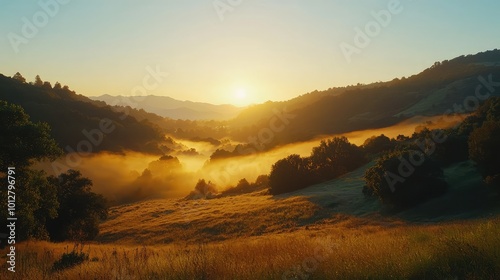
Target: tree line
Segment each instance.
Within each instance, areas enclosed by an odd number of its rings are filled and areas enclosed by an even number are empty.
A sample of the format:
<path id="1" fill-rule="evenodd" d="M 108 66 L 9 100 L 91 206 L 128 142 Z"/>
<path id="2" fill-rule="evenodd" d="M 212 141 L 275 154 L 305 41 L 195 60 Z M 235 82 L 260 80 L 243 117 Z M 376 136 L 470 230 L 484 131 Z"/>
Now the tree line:
<path id="1" fill-rule="evenodd" d="M 0 124 L 3 130 L 0 139 L 0 174 L 1 180 L 0 197 L 7 198 L 7 167 L 15 167 L 16 188 L 14 191 L 16 195 L 17 241 L 25 240 L 30 238 L 49 239 L 53 241 L 74 240 L 89 240 L 95 238 L 99 232 L 98 223 L 107 217 L 108 206 L 105 198 L 91 191 L 92 182 L 78 171 L 70 170 L 58 176 L 49 176 L 43 171 L 38 170 L 33 167 L 34 161 L 47 160 L 53 160 L 64 153 L 50 135 L 50 128 L 46 123 L 38 122 L 32 122 L 29 117 L 20 106 L 0 100 Z M 0 212 L 0 218 L 6 221 L 8 216 L 7 207 L 1 207 Z M 2 241 L 1 246 L 6 245 Z"/>
<path id="2" fill-rule="evenodd" d="M 301 189 L 317 183 L 337 178 L 373 160 L 374 165 L 367 169 L 364 178 L 366 183 L 362 191 L 368 197 L 378 198 L 383 204 L 395 209 L 402 209 L 414 206 L 429 199 L 446 193 L 448 186 L 443 174 L 443 168 L 451 164 L 468 160 L 475 162 L 478 170 L 484 178 L 484 184 L 500 192 L 500 97 L 492 97 L 486 101 L 472 114 L 464 118 L 459 125 L 446 129 L 423 129 L 408 137 L 400 135 L 393 140 L 383 135 L 370 137 L 360 146 L 352 145 L 344 136 L 321 142 L 319 146 L 314 147 L 309 157 L 304 157 L 294 154 L 278 161 L 273 165 L 269 177 L 269 193 L 276 195 Z"/>

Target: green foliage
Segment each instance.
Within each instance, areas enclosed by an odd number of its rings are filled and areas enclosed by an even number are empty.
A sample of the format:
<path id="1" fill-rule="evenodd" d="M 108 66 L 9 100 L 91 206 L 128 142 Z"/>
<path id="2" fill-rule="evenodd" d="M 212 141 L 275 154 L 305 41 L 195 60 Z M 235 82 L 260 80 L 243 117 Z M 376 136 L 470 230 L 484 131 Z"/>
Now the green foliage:
<path id="1" fill-rule="evenodd" d="M 52 89 L 52 85 L 49 83 L 51 82 L 45 81 L 42 86 L 43 88 L 48 89 Z"/>
<path id="2" fill-rule="evenodd" d="M 18 81 L 22 83 L 26 83 L 26 79 L 18 72 L 16 72 L 12 77 L 13 79 Z"/>
<path id="3" fill-rule="evenodd" d="M 433 153 L 433 158 L 443 164 L 446 165 L 467 160 L 469 158 L 468 147 L 468 136 L 461 134 L 454 129 L 445 132 L 446 134 L 446 141 L 440 144 L 436 144 L 436 150 L 434 154 Z"/>
<path id="4" fill-rule="evenodd" d="M 313 173 L 311 172 L 309 159 L 303 158 L 296 154 L 294 154 L 276 162 L 272 167 L 269 177 L 270 185 L 270 192 L 274 195 L 293 191 L 304 188 L 314 183 Z"/>
<path id="5" fill-rule="evenodd" d="M 87 253 L 83 252 L 80 250 L 73 249 L 71 252 L 62 254 L 61 258 L 54 262 L 52 269 L 54 271 L 59 271 L 73 267 L 78 265 L 81 264 L 89 259 L 89 255 Z"/>
<path id="6" fill-rule="evenodd" d="M 55 240 L 76 239 L 92 239 L 97 235 L 99 221 L 107 217 L 107 207 L 103 197 L 91 192 L 90 188 L 92 183 L 89 179 L 81 177 L 79 172 L 71 170 L 57 178 L 52 176 L 47 178 L 46 172 L 30 169 L 33 160 L 53 159 L 63 153 L 50 136 L 50 129 L 48 124 L 31 122 L 28 116 L 20 106 L 9 104 L 4 101 L 0 101 L 0 121 L 5 134 L 0 139 L 0 167 L 5 171 L 9 165 L 14 167 L 15 174 L 16 212 L 19 228 L 17 236 L 18 240 L 24 240 L 31 237 L 43 239 L 51 238 Z M 7 197 L 6 175 L 1 172 L 2 176 L 0 193 L 1 197 Z M 3 206 L 0 210 L 1 217 L 5 220 L 8 214 Z"/>
<path id="7" fill-rule="evenodd" d="M 33 121 L 48 123 L 52 129 L 48 134 L 62 147 L 68 151 L 67 146 L 76 151 L 79 143 L 83 141 L 88 141 L 88 134 L 95 139 L 89 142 L 97 143 L 92 145 L 92 152 L 104 151 L 121 152 L 125 150 L 129 150 L 156 154 L 160 154 L 159 145 L 163 137 L 158 128 L 146 120 L 139 121 L 133 117 L 130 110 L 126 110 L 122 113 L 116 112 L 109 106 L 91 100 L 70 90 L 67 86 L 60 88 L 60 84 L 53 90 L 49 82 L 38 81 L 33 84 L 21 83 L 17 80 L 0 75 L 0 99 L 21 106 Z M 102 140 L 97 140 L 102 120 L 107 120 L 114 129 L 103 133 Z M 85 129 L 87 134 L 82 133 Z M 5 120 L 2 115 L 2 122 Z"/>
<path id="8" fill-rule="evenodd" d="M 204 195 L 207 195 L 211 193 L 213 194 L 217 193 L 217 191 L 216 187 L 213 183 L 209 181 L 208 183 L 203 179 L 202 179 L 198 181 L 195 187 L 195 190 Z"/>
<path id="9" fill-rule="evenodd" d="M 490 97 L 471 115 L 465 118 L 461 124 L 455 129 L 459 135 L 464 135 L 468 137 L 474 130 L 482 126 L 484 122 L 491 122 L 500 121 L 500 97 Z"/>
<path id="10" fill-rule="evenodd" d="M 2 128 L 2 136 L 0 139 L 0 166 L 1 170 L 5 170 L 9 166 L 13 166 L 19 169 L 29 166 L 31 160 L 53 159 L 63 153 L 56 143 L 50 136 L 50 127 L 45 123 L 33 123 L 28 116 L 20 106 L 8 103 L 4 101 L 0 100 L 0 125 Z"/>
<path id="11" fill-rule="evenodd" d="M 43 82 L 39 75 L 36 75 L 34 85 L 39 87 L 43 86 Z"/>
<path id="12" fill-rule="evenodd" d="M 17 236 L 20 241 L 32 237 L 46 239 L 48 236 L 45 224 L 46 220 L 57 217 L 56 209 L 58 205 L 55 187 L 48 183 L 45 172 L 30 170 L 29 166 L 33 160 L 53 159 L 62 153 L 56 143 L 50 136 L 50 129 L 47 124 L 31 122 L 28 116 L 21 107 L 0 100 L 0 125 L 3 130 L 2 137 L 0 137 L 0 154 L 1 182 L 0 197 L 7 199 L 7 180 L 5 172 L 9 166 L 14 167 L 15 189 L 12 190 L 16 193 L 16 215 L 18 219 L 19 230 Z M 4 221 L 7 216 L 7 207 L 1 207 L 0 214 Z"/>
<path id="13" fill-rule="evenodd" d="M 250 187 L 250 183 L 245 179 L 247 178 L 244 178 L 240 180 L 236 186 L 236 188 L 246 189 Z"/>
<path id="14" fill-rule="evenodd" d="M 233 154 L 235 153 L 222 149 L 216 149 L 212 154 L 210 157 L 210 162 L 213 162 L 220 159 L 224 159 L 229 158 L 235 155 Z"/>
<path id="15" fill-rule="evenodd" d="M 59 206 L 57 199 L 56 188 L 47 181 L 46 174 L 42 171 L 26 169 L 18 169 L 14 175 L 15 179 L 15 183 L 16 189 L 12 190 L 16 193 L 16 216 L 18 219 L 17 224 L 20 230 L 17 231 L 17 240 L 25 240 L 29 238 L 47 239 L 49 238 L 46 226 L 46 221 L 57 217 L 57 209 Z M 7 187 L 4 182 L 7 182 L 7 178 L 1 176 L 1 182 L 0 197 L 7 199 Z M 7 207 L 2 207 L 0 210 L 0 216 L 2 220 L 6 220 L 8 216 Z"/>
<path id="16" fill-rule="evenodd" d="M 447 94 L 444 99 L 431 104 L 417 113 L 423 115 L 435 115 L 442 114 L 458 103 L 459 105 L 477 89 L 479 76 L 486 76 L 500 77 L 500 66 L 487 66 L 487 63 L 500 61 L 500 50 L 493 50 L 473 55 L 460 57 L 447 61 L 440 62 L 420 73 L 407 78 L 371 84 L 342 87 L 309 93 L 287 101 L 279 102 L 268 102 L 247 108 L 236 118 L 230 122 L 230 127 L 238 127 L 238 131 L 231 131 L 233 136 L 241 141 L 247 141 L 251 137 L 255 137 L 261 129 L 269 127 L 269 122 L 273 117 L 275 111 L 285 108 L 295 116 L 282 132 L 274 134 L 273 142 L 266 144 L 265 149 L 269 149 L 274 146 L 313 139 L 319 135 L 338 134 L 353 131 L 371 129 L 378 127 L 386 127 L 400 122 L 413 116 L 412 114 L 400 114 L 431 94 L 445 90 L 453 89 L 453 93 Z"/>
<path id="17" fill-rule="evenodd" d="M 500 121 L 500 97 L 492 97 L 485 101 L 485 103 L 481 106 L 479 107 L 475 114 L 479 120 L 486 121 Z"/>
<path id="18" fill-rule="evenodd" d="M 220 194 L 222 197 L 227 196 L 241 195 L 244 194 L 262 190 L 269 188 L 269 176 L 265 175 L 261 175 L 259 176 L 258 176 L 255 182 L 251 183 L 246 180 L 246 178 L 241 179 L 236 186 L 227 189 L 221 192 Z"/>
<path id="19" fill-rule="evenodd" d="M 469 137 L 469 154 L 471 159 L 477 163 L 480 170 L 483 175 L 487 180 L 488 183 L 495 186 L 500 190 L 500 186 L 498 178 L 500 175 L 500 121 L 487 121 L 479 128 L 474 130 Z"/>
<path id="20" fill-rule="evenodd" d="M 374 155 L 382 152 L 386 152 L 391 150 L 395 148 L 396 144 L 396 142 L 392 140 L 383 134 L 382 134 L 378 136 L 373 136 L 365 140 L 365 141 L 362 146 L 362 147 L 368 155 L 369 154 Z"/>
<path id="21" fill-rule="evenodd" d="M 332 179 L 344 174 L 357 168 L 366 162 L 363 151 L 355 145 L 350 143 L 346 137 L 335 137 L 333 139 L 321 142 L 319 146 L 313 148 L 310 158 L 312 166 L 312 169 L 318 181 L 322 181 Z"/>
<path id="22" fill-rule="evenodd" d="M 79 171 L 71 170 L 56 177 L 50 176 L 48 181 L 57 187 L 57 191 L 59 206 L 57 218 L 53 219 L 48 222 L 48 229 L 51 239 L 56 241 L 69 240 L 90 240 L 96 237 L 99 232 L 99 222 L 107 218 L 108 208 L 106 201 L 103 196 L 91 192 L 92 181 L 87 178 L 83 177 Z"/>
<path id="23" fill-rule="evenodd" d="M 366 160 L 362 149 L 349 142 L 346 137 L 336 137 L 330 140 L 321 141 L 319 146 L 313 148 L 312 152 L 310 157 L 303 158 L 296 154 L 280 160 L 273 165 L 269 177 L 270 192 L 273 194 L 279 194 L 304 188 L 316 183 L 336 178 L 353 170 L 366 163 Z"/>
<path id="24" fill-rule="evenodd" d="M 365 176 L 366 185 L 363 191 L 366 194 L 373 195 L 379 198 L 384 204 L 400 209 L 410 207 L 422 202 L 430 198 L 443 194 L 447 188 L 447 183 L 442 179 L 443 171 L 435 161 L 429 158 L 424 157 L 423 153 L 409 150 L 399 151 L 388 154 L 379 159 L 376 164 L 367 170 Z"/>
<path id="25" fill-rule="evenodd" d="M 217 195 L 218 191 L 216 185 L 214 184 L 210 181 L 206 182 L 204 179 L 200 179 L 195 186 L 195 189 L 185 198 L 190 199 L 213 198 Z"/>

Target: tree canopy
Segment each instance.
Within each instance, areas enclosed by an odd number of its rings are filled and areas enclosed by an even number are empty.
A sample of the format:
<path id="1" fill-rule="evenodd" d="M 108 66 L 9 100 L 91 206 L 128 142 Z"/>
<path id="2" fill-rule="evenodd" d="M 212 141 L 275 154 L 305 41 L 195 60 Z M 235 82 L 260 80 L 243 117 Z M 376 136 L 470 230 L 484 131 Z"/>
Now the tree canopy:
<path id="1" fill-rule="evenodd" d="M 0 197 L 7 197 L 7 185 L 6 171 L 8 167 L 13 167 L 10 181 L 14 182 L 16 198 L 16 215 L 20 229 L 17 236 L 19 240 L 34 238 L 59 240 L 72 239 L 92 239 L 98 234 L 98 222 L 107 216 L 107 207 L 103 197 L 91 192 L 91 181 L 81 176 L 79 172 L 73 170 L 56 177 L 48 177 L 45 172 L 31 169 L 34 160 L 53 159 L 62 154 L 61 150 L 50 136 L 50 127 L 44 123 L 32 123 L 29 117 L 20 106 L 0 101 L 0 124 L 4 130 L 0 139 L 0 175 L 1 179 Z M 7 216 L 7 208 L 3 206 L 0 210 L 0 218 L 5 220 Z"/>
<path id="2" fill-rule="evenodd" d="M 57 188 L 57 197 L 59 205 L 58 214 L 56 218 L 50 220 L 48 224 L 48 229 L 51 239 L 56 241 L 69 240 L 90 240 L 96 237 L 99 232 L 99 224 L 101 220 L 106 219 L 108 215 L 106 201 L 103 196 L 91 192 L 92 181 L 82 176 L 80 172 L 75 170 L 71 170 L 56 177 L 52 176 L 48 178 L 49 182 Z"/>
<path id="3" fill-rule="evenodd" d="M 486 121 L 481 127 L 474 130 L 469 137 L 469 154 L 471 159 L 477 163 L 480 171 L 486 179 L 486 182 L 492 184 L 500 190 L 500 121 Z"/>
<path id="4" fill-rule="evenodd" d="M 443 171 L 435 161 L 427 157 L 422 153 L 410 150 L 398 151 L 385 155 L 378 160 L 375 165 L 368 169 L 365 175 L 366 185 L 363 191 L 365 194 L 377 196 L 384 204 L 400 209 L 410 207 L 422 202 L 430 198 L 443 194 L 447 188 L 447 184 L 443 178 Z"/>
<path id="5" fill-rule="evenodd" d="M 50 127 L 45 123 L 34 123 L 30 121 L 29 117 L 20 106 L 8 103 L 4 101 L 0 100 L 0 125 L 3 131 L 0 140 L 0 169 L 5 170 L 7 166 L 13 166 L 19 169 L 29 166 L 31 160 L 53 159 L 62 154 L 62 150 L 58 146 L 56 142 L 50 135 Z"/>

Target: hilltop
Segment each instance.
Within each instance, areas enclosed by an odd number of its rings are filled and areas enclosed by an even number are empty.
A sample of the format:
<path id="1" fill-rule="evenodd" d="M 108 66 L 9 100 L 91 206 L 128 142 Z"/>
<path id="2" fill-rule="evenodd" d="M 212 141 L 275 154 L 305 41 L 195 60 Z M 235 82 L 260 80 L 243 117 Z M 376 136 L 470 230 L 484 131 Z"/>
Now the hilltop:
<path id="1" fill-rule="evenodd" d="M 34 120 L 47 122 L 53 128 L 53 135 L 62 147 L 70 146 L 75 147 L 82 138 L 82 130 L 98 127 L 98 119 L 109 118 L 118 125 L 119 131 L 110 135 L 94 151 L 115 151 L 130 150 L 161 154 L 167 151 L 160 148 L 163 134 L 177 138 L 215 143 L 224 139 L 231 139 L 261 150 L 267 150 L 287 144 L 315 139 L 320 136 L 387 127 L 413 118 L 446 115 L 451 113 L 466 114 L 471 112 L 464 109 L 473 106 L 464 102 L 475 95 L 478 85 L 487 88 L 496 83 L 495 78 L 500 76 L 500 50 L 492 50 L 473 55 L 461 56 L 453 59 L 435 63 L 420 73 L 409 77 L 396 78 L 391 81 L 331 88 L 323 91 L 316 90 L 281 103 L 271 101 L 246 108 L 239 108 L 229 105 L 216 105 L 187 101 L 180 101 L 167 97 L 151 96 L 141 97 L 140 102 L 130 102 L 134 97 L 113 96 L 105 95 L 91 99 L 66 88 L 52 88 L 50 83 L 38 86 L 3 76 L 0 77 L 0 98 L 9 102 L 21 105 Z M 283 121 L 284 127 L 269 139 L 262 134 L 276 118 Z M 500 91 L 491 91 L 491 96 L 500 96 Z"/>
<path id="2" fill-rule="evenodd" d="M 339 88 L 332 88 L 322 91 L 315 91 L 284 102 L 268 102 L 245 109 L 239 116 L 230 122 L 231 126 L 238 128 L 238 132 L 234 135 L 236 139 L 245 140 L 250 136 L 258 135 L 259 130 L 269 126 L 269 122 L 276 113 L 285 111 L 289 114 L 294 116 L 284 131 L 275 134 L 271 142 L 265 143 L 267 147 L 308 140 L 318 136 L 368 129 L 387 127 L 415 116 L 435 116 L 453 113 L 470 113 L 470 110 L 455 110 L 455 104 L 463 108 L 466 98 L 474 96 L 478 86 L 487 87 L 488 80 L 495 77 L 500 77 L 500 50 L 492 50 L 473 55 L 461 56 L 453 59 L 435 63 L 420 73 L 409 77 L 396 78 L 391 81 L 374 83 L 366 85 L 361 84 Z M 500 91 L 496 90 L 491 95 L 500 95 Z"/>
<path id="3" fill-rule="evenodd" d="M 182 101 L 171 98 L 172 97 L 151 95 L 145 96 L 113 96 L 106 94 L 100 96 L 90 97 L 91 99 L 105 102 L 109 104 L 113 104 L 119 99 L 119 103 L 113 105 L 119 105 L 126 106 L 132 103 L 131 107 L 135 109 L 142 109 L 166 118 L 188 120 L 221 120 L 230 119 L 235 117 L 244 109 L 231 105 L 216 105 L 207 103 L 188 101 Z M 140 100 L 140 102 L 135 102 L 135 100 Z"/>
<path id="4" fill-rule="evenodd" d="M 17 79 L 7 77 L 0 74 L 0 99 L 10 103 L 20 105 L 33 121 L 48 123 L 51 128 L 51 135 L 66 152 L 97 152 L 101 151 L 122 152 L 127 150 L 155 154 L 161 154 L 160 144 L 163 140 L 163 136 L 159 129 L 152 122 L 145 120 L 139 121 L 129 114 L 117 112 L 107 105 L 94 102 L 88 98 L 60 85 L 52 87 L 50 83 L 46 82 L 42 85 L 28 83 L 21 77 Z M 82 145 L 83 142 L 91 144 Z M 103 131 L 103 127 L 109 128 Z"/>

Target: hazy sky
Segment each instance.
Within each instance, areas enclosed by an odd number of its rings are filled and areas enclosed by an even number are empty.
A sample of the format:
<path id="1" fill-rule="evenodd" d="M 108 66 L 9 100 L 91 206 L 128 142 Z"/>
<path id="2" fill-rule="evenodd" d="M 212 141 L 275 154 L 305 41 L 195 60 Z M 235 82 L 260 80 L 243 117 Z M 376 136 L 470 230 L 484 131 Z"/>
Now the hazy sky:
<path id="1" fill-rule="evenodd" d="M 146 79 L 145 94 L 166 95 L 177 99 L 220 103 L 243 104 L 288 99 L 307 92 L 351 84 L 390 80 L 394 78 L 418 73 L 435 62 L 465 54 L 471 54 L 500 47 L 498 31 L 500 27 L 500 1 L 494 0 L 471 1 L 467 0 L 379 0 L 361 1 L 339 0 L 180 0 L 134 1 L 60 0 L 61 4 L 55 0 L 27 1 L 0 0 L 0 73 L 10 76 L 19 71 L 31 82 L 36 74 L 53 83 L 59 81 L 80 93 L 88 96 L 105 94 L 130 95 L 141 87 Z M 157 80 L 150 78 L 148 69 L 162 72 Z M 345 55 L 340 46 L 350 46 L 351 55 Z M 374 13 L 379 13 L 379 24 L 375 20 Z M 43 8 L 43 3 L 48 3 L 48 8 Z"/>

